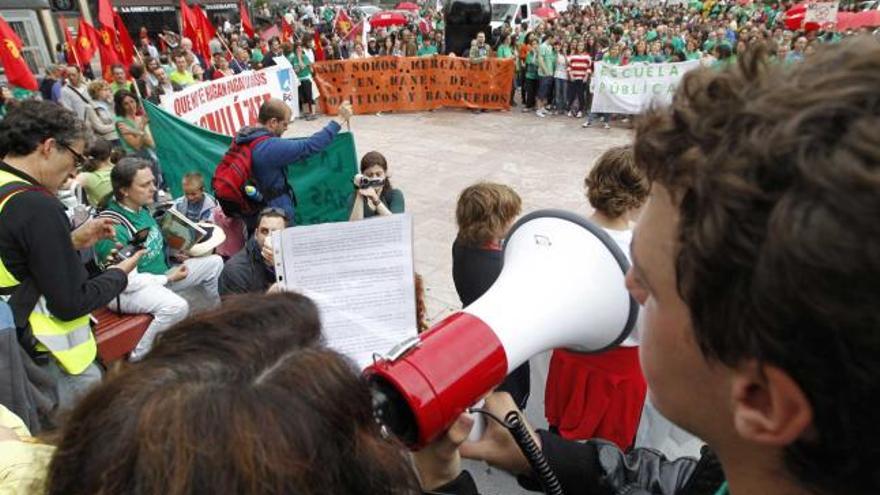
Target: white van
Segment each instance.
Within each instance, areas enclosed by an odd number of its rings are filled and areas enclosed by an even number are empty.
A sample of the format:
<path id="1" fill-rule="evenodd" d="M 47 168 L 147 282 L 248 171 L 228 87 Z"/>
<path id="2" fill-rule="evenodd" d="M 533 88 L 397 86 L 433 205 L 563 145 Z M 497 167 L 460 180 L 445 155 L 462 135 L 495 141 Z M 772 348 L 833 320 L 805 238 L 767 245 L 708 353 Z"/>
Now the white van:
<path id="1" fill-rule="evenodd" d="M 529 24 L 529 29 L 532 29 L 537 22 L 537 19 L 533 19 L 532 12 L 536 9 L 541 7 L 543 3 L 539 0 L 491 0 L 491 6 L 492 12 L 490 26 L 493 31 L 502 25 L 509 16 L 512 20 L 512 26 L 517 26 L 526 20 Z"/>

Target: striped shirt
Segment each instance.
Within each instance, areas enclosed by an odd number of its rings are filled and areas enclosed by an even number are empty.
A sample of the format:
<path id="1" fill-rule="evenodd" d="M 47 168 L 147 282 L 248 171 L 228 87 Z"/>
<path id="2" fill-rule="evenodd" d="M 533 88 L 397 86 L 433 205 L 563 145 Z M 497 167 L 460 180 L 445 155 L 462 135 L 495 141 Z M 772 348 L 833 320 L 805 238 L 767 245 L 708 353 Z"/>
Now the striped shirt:
<path id="1" fill-rule="evenodd" d="M 592 68 L 592 60 L 588 54 L 577 54 L 568 56 L 570 74 L 572 79 L 585 79 L 587 72 Z"/>

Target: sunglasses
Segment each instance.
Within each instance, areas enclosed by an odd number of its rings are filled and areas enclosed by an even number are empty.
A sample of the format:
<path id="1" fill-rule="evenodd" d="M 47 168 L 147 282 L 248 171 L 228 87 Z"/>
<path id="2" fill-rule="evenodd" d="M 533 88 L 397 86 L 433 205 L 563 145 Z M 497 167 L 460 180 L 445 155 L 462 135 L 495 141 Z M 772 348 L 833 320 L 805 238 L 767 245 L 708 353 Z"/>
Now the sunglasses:
<path id="1" fill-rule="evenodd" d="M 81 154 L 75 150 L 67 144 L 62 142 L 58 142 L 59 145 L 63 147 L 68 151 L 74 156 L 75 164 L 76 168 L 81 168 L 85 165 L 87 161 L 92 160 L 91 156 Z"/>

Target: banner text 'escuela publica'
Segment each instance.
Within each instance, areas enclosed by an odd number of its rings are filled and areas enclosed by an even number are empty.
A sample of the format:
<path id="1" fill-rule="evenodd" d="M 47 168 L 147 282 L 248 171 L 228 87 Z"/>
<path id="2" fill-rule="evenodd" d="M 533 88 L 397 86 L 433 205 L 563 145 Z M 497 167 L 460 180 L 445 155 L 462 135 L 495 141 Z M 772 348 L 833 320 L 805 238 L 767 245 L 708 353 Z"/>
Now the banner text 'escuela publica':
<path id="1" fill-rule="evenodd" d="M 508 109 L 514 72 L 513 60 L 488 59 L 481 62 L 473 62 L 467 59 L 444 56 L 422 57 L 399 57 L 387 56 L 351 60 L 319 62 L 314 65 L 315 81 L 319 88 L 324 112 L 335 115 L 338 107 L 343 101 L 351 101 L 355 113 L 361 114 L 385 111 L 418 111 L 434 109 L 446 106 L 479 109 Z"/>

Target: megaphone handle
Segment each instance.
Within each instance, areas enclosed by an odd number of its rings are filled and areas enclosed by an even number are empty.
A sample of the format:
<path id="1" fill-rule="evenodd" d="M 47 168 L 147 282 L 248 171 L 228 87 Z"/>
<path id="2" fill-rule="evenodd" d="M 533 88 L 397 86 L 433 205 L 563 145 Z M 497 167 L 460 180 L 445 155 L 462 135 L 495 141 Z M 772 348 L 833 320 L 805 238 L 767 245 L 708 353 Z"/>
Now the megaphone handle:
<path id="1" fill-rule="evenodd" d="M 544 493 L 551 495 L 564 495 L 561 485 L 543 453 L 537 445 L 518 411 L 510 411 L 503 420 L 486 410 L 478 408 L 471 408 L 467 411 L 474 413 L 480 413 L 491 418 L 506 428 L 512 435 L 517 445 L 525 456 L 543 489 Z"/>

